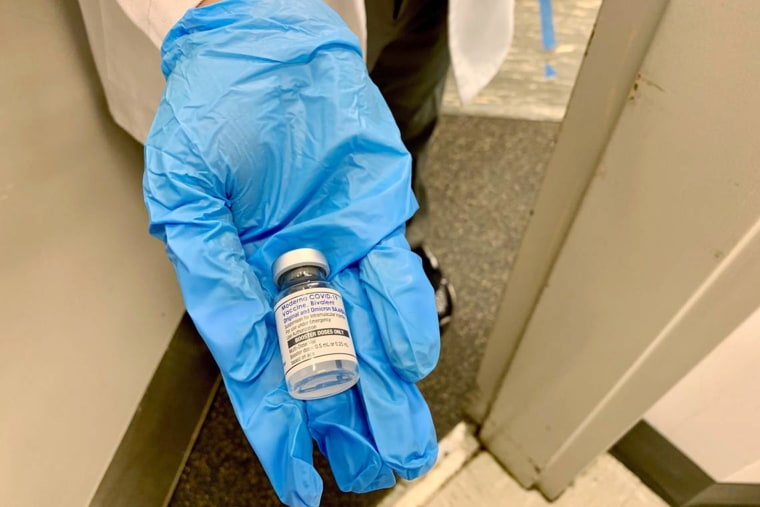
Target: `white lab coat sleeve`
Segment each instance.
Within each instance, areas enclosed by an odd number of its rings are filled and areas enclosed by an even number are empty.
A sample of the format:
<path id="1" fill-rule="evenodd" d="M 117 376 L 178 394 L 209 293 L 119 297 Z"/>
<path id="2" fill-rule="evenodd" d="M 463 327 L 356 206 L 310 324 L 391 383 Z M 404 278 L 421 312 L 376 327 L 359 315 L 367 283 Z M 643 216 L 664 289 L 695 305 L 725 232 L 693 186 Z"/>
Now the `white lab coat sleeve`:
<path id="1" fill-rule="evenodd" d="M 364 0 L 324 0 L 324 2 L 339 14 L 343 20 L 359 39 L 363 55 L 366 61 L 367 33 L 366 13 L 364 5 Z"/>
<path id="2" fill-rule="evenodd" d="M 479 0 L 475 2 L 468 0 L 450 0 L 448 21 L 449 27 L 449 44 L 452 66 L 460 99 L 464 104 L 473 99 L 491 80 L 498 72 L 512 43 L 513 31 L 514 0 Z"/>
<path id="3" fill-rule="evenodd" d="M 140 142 L 145 142 L 165 85 L 161 70 L 160 45 L 171 27 L 191 8 L 196 6 L 201 0 L 87 0 L 79 0 L 96 65 L 105 91 L 109 109 L 115 121 Z M 366 47 L 366 19 L 363 0 L 325 0 L 327 4 L 337 11 L 362 42 L 362 48 Z"/>
<path id="4" fill-rule="evenodd" d="M 151 40 L 158 48 L 171 27 L 191 8 L 197 6 L 201 0 L 118 0 L 119 4 L 127 15 Z M 324 0 L 324 2 L 340 14 L 349 27 L 354 31 L 363 43 L 363 50 L 366 45 L 366 20 L 363 0 Z"/>
<path id="5" fill-rule="evenodd" d="M 118 4 L 137 27 L 147 35 L 156 47 L 160 47 L 161 43 L 172 26 L 191 8 L 197 6 L 201 0 L 118 0 Z"/>
<path id="6" fill-rule="evenodd" d="M 200 0 L 84 0 L 79 0 L 91 48 L 111 114 L 115 121 L 138 141 L 144 142 L 146 138 L 162 95 L 165 83 L 161 70 L 160 43 L 167 32 L 184 14 L 187 10 L 197 4 Z"/>

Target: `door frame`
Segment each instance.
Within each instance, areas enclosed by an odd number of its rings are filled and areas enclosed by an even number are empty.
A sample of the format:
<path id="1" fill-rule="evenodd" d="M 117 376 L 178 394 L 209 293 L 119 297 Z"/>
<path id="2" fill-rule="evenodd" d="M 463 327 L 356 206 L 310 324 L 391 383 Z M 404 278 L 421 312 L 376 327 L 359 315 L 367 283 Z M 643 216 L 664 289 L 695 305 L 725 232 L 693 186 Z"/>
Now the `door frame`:
<path id="1" fill-rule="evenodd" d="M 622 347 L 615 363 L 626 365 L 615 379 L 607 378 L 587 394 L 588 376 L 562 374 L 545 366 L 546 348 L 536 344 L 549 342 L 546 335 L 540 338 L 529 332 L 538 320 L 555 317 L 557 312 L 538 314 L 539 304 L 548 293 L 548 281 L 556 275 L 557 264 L 584 203 L 591 183 L 602 171 L 600 164 L 625 105 L 635 100 L 644 85 L 666 91 L 643 76 L 640 71 L 670 1 L 664 0 L 604 0 L 556 146 L 497 315 L 468 412 L 472 418 L 483 425 L 479 436 L 486 447 L 524 487 L 536 487 L 547 497 L 554 500 L 593 459 L 608 449 L 643 417 L 646 411 L 760 305 L 760 291 L 756 290 L 760 276 L 760 220 L 745 228 L 729 249 L 715 252 L 715 266 L 695 287 L 688 298 L 683 298 L 660 331 L 641 337 L 646 347 Z M 592 407 L 578 421 L 566 419 L 561 438 L 541 442 L 557 422 L 563 420 L 562 394 L 567 402 Z M 571 335 L 573 342 L 564 344 L 603 364 L 605 348 Z"/>
<path id="2" fill-rule="evenodd" d="M 545 170 L 542 182 L 495 320 L 467 409 L 469 417 L 480 424 L 484 422 L 554 265 L 632 87 L 668 1 L 664 0 L 603 0 L 568 106 L 552 156 Z"/>

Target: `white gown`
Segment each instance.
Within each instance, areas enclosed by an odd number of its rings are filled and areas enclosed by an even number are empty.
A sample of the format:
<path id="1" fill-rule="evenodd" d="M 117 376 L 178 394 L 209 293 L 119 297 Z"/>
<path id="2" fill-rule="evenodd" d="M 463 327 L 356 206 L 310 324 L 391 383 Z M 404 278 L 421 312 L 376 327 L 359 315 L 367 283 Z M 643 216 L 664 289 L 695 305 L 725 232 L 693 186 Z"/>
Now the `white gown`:
<path id="1" fill-rule="evenodd" d="M 167 32 L 188 10 L 198 4 L 201 0 L 79 0 L 94 57 L 107 97 L 109 108 L 116 122 L 141 142 L 145 140 L 164 87 L 164 81 L 160 69 L 160 44 Z M 449 44 L 453 70 L 460 98 L 464 104 L 472 99 L 497 73 L 512 41 L 514 0 L 449 0 Z M 357 35 L 365 49 L 367 32 L 364 0 L 324 0 L 337 12 Z"/>

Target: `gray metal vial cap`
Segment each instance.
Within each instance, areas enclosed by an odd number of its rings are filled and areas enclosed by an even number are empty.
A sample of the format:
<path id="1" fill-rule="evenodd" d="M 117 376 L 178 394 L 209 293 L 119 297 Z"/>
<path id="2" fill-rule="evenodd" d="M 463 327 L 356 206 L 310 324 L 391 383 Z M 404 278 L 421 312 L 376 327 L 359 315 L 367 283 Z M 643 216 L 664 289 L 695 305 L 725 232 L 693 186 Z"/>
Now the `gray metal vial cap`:
<path id="1" fill-rule="evenodd" d="M 329 265 L 324 255 L 318 250 L 311 248 L 300 248 L 286 252 L 276 259 L 273 265 L 273 275 L 276 285 L 279 281 L 279 278 L 286 272 L 295 268 L 306 266 L 314 266 L 323 269 L 326 276 L 330 273 Z"/>

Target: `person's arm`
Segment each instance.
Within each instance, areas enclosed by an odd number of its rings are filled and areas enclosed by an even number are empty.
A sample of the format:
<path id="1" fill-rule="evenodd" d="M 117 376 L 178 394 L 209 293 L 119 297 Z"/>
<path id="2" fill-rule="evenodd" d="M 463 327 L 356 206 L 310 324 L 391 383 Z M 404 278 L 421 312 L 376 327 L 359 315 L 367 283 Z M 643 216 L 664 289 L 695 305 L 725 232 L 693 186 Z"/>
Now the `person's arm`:
<path id="1" fill-rule="evenodd" d="M 312 463 L 313 441 L 329 461 L 338 485 L 344 491 L 362 492 L 392 486 L 395 474 L 410 480 L 426 472 L 436 462 L 437 442 L 430 412 L 415 383 L 432 371 L 439 357 L 440 339 L 433 292 L 418 257 L 411 252 L 404 236 L 404 225 L 417 208 L 411 189 L 411 160 L 389 109 L 368 75 L 357 39 L 334 11 L 318 0 L 233 0 L 189 11 L 167 36 L 162 47 L 166 89 L 146 144 L 144 190 L 151 232 L 163 241 L 176 270 L 188 312 L 219 365 L 235 413 L 281 500 L 293 506 L 317 506 L 323 484 Z M 306 247 L 324 252 L 332 270 L 331 280 L 342 294 L 360 367 L 357 386 L 328 398 L 303 402 L 288 395 L 271 306 L 277 292 L 271 271 L 274 260 L 286 251 Z"/>

